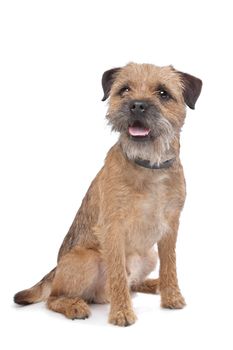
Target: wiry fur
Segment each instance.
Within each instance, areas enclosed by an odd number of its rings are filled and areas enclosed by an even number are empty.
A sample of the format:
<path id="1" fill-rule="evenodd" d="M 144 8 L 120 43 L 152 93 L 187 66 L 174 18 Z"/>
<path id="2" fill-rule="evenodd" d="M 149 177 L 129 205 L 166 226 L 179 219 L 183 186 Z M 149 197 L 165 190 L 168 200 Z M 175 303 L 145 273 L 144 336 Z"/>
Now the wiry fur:
<path id="1" fill-rule="evenodd" d="M 123 151 L 129 159 L 134 160 L 138 158 L 150 160 L 151 165 L 155 163 L 159 164 L 165 160 L 173 158 L 175 153 L 172 147 L 172 144 L 175 139 L 175 135 L 172 127 L 170 123 L 164 117 L 160 117 L 156 125 L 156 131 L 158 135 L 153 143 L 141 142 L 137 145 L 137 149 L 132 143 L 126 134 L 120 134 L 119 142 L 122 146 Z"/>
<path id="2" fill-rule="evenodd" d="M 111 149 L 106 157 L 105 164 L 92 183 L 72 224 L 59 251 L 57 267 L 32 288 L 20 292 L 15 295 L 15 302 L 22 305 L 46 300 L 49 309 L 59 312 L 72 319 L 89 317 L 90 311 L 88 303 L 111 303 L 109 321 L 113 324 L 124 326 L 134 323 L 136 318 L 131 305 L 130 290 L 148 293 L 161 293 L 161 306 L 169 308 L 181 308 L 186 304 L 179 289 L 176 271 L 176 261 L 175 248 L 180 215 L 185 199 L 185 181 L 179 157 L 179 134 L 185 118 L 185 102 L 193 109 L 200 93 L 201 80 L 177 71 L 172 67 L 158 67 L 151 65 L 132 64 L 105 72 L 102 80 L 105 100 L 110 96 L 110 100 L 107 118 L 114 129 L 120 132 L 119 140 Z M 149 108 L 144 116 L 144 124 L 150 128 L 150 138 L 142 142 L 134 141 L 128 133 L 128 127 L 132 117 L 129 107 L 130 100 L 147 100 Z M 137 158 L 147 159 L 152 163 L 160 163 L 174 157 L 173 165 L 167 169 L 150 170 L 137 165 L 134 161 Z M 157 242 L 160 261 L 159 279 L 146 279 L 147 275 L 155 268 L 157 257 L 154 246 Z M 173 97 L 167 101 L 161 101 L 157 92 L 161 85 L 167 89 Z M 118 93 L 123 84 L 129 84 L 130 90 L 123 94 Z"/>
<path id="3" fill-rule="evenodd" d="M 126 118 L 129 113 L 128 103 L 123 103 L 121 108 L 119 111 L 107 114 L 107 119 L 108 119 L 113 131 L 120 132 L 119 142 L 122 146 L 123 151 L 129 159 L 133 160 L 137 158 L 145 159 L 149 160 L 151 164 L 157 163 L 158 164 L 167 159 L 171 158 L 174 153 L 172 150 L 172 144 L 176 137 L 174 129 L 170 122 L 165 118 L 163 116 L 156 108 L 150 107 L 148 111 L 144 120 L 144 125 L 151 129 L 151 133 L 153 134 L 154 138 L 153 142 L 139 142 L 136 148 L 135 145 L 129 138 L 128 135 L 128 124 L 131 118 Z"/>

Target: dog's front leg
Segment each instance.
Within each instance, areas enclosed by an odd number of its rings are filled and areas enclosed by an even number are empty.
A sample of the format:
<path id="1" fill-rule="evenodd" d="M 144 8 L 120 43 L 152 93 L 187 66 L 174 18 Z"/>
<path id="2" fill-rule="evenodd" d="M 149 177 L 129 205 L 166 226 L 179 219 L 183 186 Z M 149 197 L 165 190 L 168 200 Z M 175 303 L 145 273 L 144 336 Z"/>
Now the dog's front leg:
<path id="1" fill-rule="evenodd" d="M 160 273 L 159 271 L 160 279 L 160 286 L 161 302 L 161 306 L 165 308 L 178 309 L 185 307 L 185 301 L 179 289 L 176 268 L 176 254 L 175 250 L 179 218 L 178 216 L 173 217 L 170 223 L 171 231 L 163 235 L 161 239 L 158 243 L 158 249 L 160 261 Z"/>
<path id="2" fill-rule="evenodd" d="M 110 300 L 110 307 L 109 322 L 115 325 L 122 326 L 127 326 L 132 324 L 136 321 L 136 317 L 133 311 L 132 306 L 130 292 L 128 284 L 127 277 L 125 259 L 125 255 L 124 238 L 119 231 L 119 225 L 115 226 L 111 225 L 108 230 L 108 233 L 103 243 L 103 253 L 106 264 L 107 269 L 108 285 L 108 289 Z"/>

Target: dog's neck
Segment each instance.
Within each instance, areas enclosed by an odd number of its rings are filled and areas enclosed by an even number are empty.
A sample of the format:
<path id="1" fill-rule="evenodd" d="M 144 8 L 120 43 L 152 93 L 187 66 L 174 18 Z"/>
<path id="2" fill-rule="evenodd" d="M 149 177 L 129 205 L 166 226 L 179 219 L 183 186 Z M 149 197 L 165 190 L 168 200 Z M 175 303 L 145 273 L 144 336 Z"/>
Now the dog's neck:
<path id="1" fill-rule="evenodd" d="M 121 134 L 118 142 L 125 156 L 128 160 L 132 161 L 139 166 L 144 167 L 150 169 L 163 169 L 171 167 L 175 159 L 179 157 L 179 136 L 176 137 L 168 144 L 161 143 L 159 139 L 156 143 L 156 141 L 152 143 L 145 144 L 141 143 L 135 143 L 135 145 L 130 141 Z"/>

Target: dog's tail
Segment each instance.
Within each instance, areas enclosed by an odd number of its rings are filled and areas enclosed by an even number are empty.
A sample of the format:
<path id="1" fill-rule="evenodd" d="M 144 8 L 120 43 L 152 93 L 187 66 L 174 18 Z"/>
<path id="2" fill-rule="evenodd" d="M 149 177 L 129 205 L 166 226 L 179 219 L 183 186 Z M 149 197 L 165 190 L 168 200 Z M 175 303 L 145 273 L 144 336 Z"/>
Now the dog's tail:
<path id="1" fill-rule="evenodd" d="M 56 268 L 54 268 L 54 269 L 44 276 L 42 280 L 35 285 L 29 289 L 24 290 L 19 292 L 15 294 L 14 298 L 14 302 L 21 305 L 27 305 L 38 302 L 47 300 L 51 292 L 51 287 L 52 283 L 55 273 Z"/>

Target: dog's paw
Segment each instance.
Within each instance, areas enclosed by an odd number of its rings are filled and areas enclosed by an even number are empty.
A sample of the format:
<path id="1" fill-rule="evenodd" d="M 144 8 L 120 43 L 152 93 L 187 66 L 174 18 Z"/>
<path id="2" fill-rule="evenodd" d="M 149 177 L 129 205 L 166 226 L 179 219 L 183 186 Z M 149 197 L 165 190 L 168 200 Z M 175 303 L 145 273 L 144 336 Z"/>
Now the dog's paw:
<path id="1" fill-rule="evenodd" d="M 181 309 L 185 306 L 186 306 L 185 300 L 179 290 L 170 288 L 166 288 L 165 290 L 161 291 L 161 305 L 163 308 L 176 309 Z"/>
<path id="2" fill-rule="evenodd" d="M 109 322 L 114 325 L 122 326 L 123 327 L 131 325 L 135 322 L 137 318 L 132 309 L 129 308 L 129 309 L 120 310 L 116 311 L 111 311 L 109 317 Z"/>
<path id="3" fill-rule="evenodd" d="M 66 317 L 73 320 L 78 319 L 85 319 L 89 317 L 90 315 L 90 311 L 89 307 L 84 301 L 80 300 L 75 303 L 69 306 L 65 311 L 65 313 Z"/>

